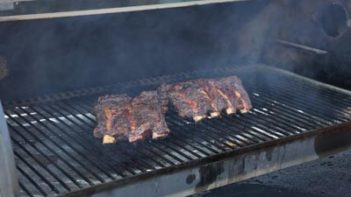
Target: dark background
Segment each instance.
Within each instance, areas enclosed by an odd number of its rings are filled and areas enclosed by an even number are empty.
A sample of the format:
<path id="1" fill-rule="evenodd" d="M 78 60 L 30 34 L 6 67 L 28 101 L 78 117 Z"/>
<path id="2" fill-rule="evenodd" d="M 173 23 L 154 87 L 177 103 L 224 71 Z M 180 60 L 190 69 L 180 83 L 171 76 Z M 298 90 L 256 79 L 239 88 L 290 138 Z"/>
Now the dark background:
<path id="1" fill-rule="evenodd" d="M 263 63 L 291 70 L 306 76 L 347 88 L 351 88 L 349 62 L 350 48 L 347 43 L 351 40 L 351 34 L 347 26 L 350 6 L 346 1 L 257 0 L 249 1 L 198 6 L 118 14 L 111 14 L 25 21 L 0 22 L 0 88 L 0 98 L 4 101 L 17 100 L 89 87 L 97 87 L 123 81 L 127 81 L 211 67 L 226 66 L 241 66 L 251 64 Z M 307 50 L 277 44 L 278 39 L 300 44 L 327 51 L 327 54 L 320 55 Z M 2 73 L 6 73 L 6 77 L 1 77 Z"/>

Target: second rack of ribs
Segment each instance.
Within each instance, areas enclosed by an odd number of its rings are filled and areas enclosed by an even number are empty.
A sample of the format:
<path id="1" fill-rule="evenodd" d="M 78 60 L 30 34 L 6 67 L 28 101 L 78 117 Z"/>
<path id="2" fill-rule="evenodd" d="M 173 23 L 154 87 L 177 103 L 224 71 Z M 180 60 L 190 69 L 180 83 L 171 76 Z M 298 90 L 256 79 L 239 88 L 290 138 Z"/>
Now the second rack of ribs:
<path id="1" fill-rule="evenodd" d="M 207 117 L 218 117 L 223 110 L 228 114 L 234 114 L 238 109 L 242 113 L 248 112 L 252 106 L 247 93 L 243 87 L 240 79 L 235 76 L 228 77 L 217 79 L 203 79 L 191 80 L 169 85 L 168 83 L 160 86 L 159 91 L 162 98 L 167 97 L 170 102 L 175 108 L 179 115 L 184 118 L 191 118 L 196 122 L 197 122 Z"/>

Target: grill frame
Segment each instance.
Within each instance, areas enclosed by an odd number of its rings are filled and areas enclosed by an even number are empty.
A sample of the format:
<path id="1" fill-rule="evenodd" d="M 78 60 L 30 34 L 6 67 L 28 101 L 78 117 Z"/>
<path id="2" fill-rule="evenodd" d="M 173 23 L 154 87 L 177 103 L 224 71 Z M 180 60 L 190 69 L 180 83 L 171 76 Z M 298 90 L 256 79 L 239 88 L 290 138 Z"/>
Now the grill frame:
<path id="1" fill-rule="evenodd" d="M 60 146 L 54 139 L 62 137 L 55 132 L 50 132 L 56 136 L 47 136 L 43 131 L 52 129 L 33 115 L 25 108 L 19 108 L 15 114 L 8 114 L 9 109 L 14 106 L 22 106 L 29 105 L 32 111 L 37 103 L 40 107 L 45 104 L 47 108 L 45 113 L 51 114 L 51 117 L 66 117 L 71 114 L 78 122 L 92 124 L 85 121 L 90 118 L 77 108 L 83 108 L 72 101 L 78 99 L 83 95 L 95 94 L 100 95 L 113 90 L 121 91 L 140 86 L 140 84 L 153 86 L 158 84 L 160 81 L 165 82 L 177 81 L 181 75 L 182 80 L 194 78 L 194 76 L 201 76 L 209 72 L 221 75 L 226 74 L 231 74 L 239 72 L 264 72 L 287 76 L 302 82 L 325 90 L 329 90 L 330 94 L 335 92 L 346 98 L 351 98 L 351 92 L 302 77 L 286 71 L 260 65 L 260 66 L 236 68 L 224 68 L 198 71 L 169 76 L 163 76 L 156 78 L 125 83 L 103 88 L 95 88 L 88 90 L 81 90 L 76 93 L 68 93 L 48 96 L 48 97 L 33 99 L 21 102 L 9 103 L 4 107 L 8 117 L 16 115 L 22 119 L 24 123 L 31 127 L 35 127 L 39 134 L 27 132 L 35 142 L 39 143 L 47 149 L 53 154 L 56 154 L 55 146 L 67 156 L 72 158 L 72 161 L 79 164 L 96 179 L 86 176 L 75 166 L 63 158 L 61 154 L 55 155 L 69 168 L 74 169 L 74 173 L 76 173 L 91 186 L 84 186 L 80 188 L 80 182 L 74 179 L 65 168 L 55 163 L 53 158 L 46 156 L 48 154 L 29 142 L 26 143 L 33 149 L 45 158 L 35 158 L 32 154 L 32 158 L 40 165 L 42 169 L 46 169 L 45 163 L 51 164 L 64 173 L 78 189 L 63 194 L 69 196 L 82 195 L 89 195 L 107 190 L 112 190 L 120 194 L 124 192 L 133 192 L 133 190 L 124 190 L 131 185 L 142 184 L 141 189 L 152 183 L 151 179 L 160 186 L 147 190 L 149 196 L 171 194 L 173 193 L 163 193 L 169 185 L 175 184 L 170 181 L 164 180 L 161 178 L 170 177 L 175 177 L 191 184 L 177 184 L 177 191 L 185 195 L 245 179 L 260 174 L 317 158 L 321 155 L 326 154 L 330 151 L 349 146 L 351 144 L 348 140 L 340 147 L 333 144 L 322 145 L 316 149 L 315 144 L 316 140 L 325 135 L 340 136 L 347 134 L 351 125 L 349 114 L 344 112 L 346 117 L 341 116 L 337 118 L 341 121 L 337 123 L 330 122 L 326 126 L 323 122 L 318 124 L 320 117 L 315 113 L 319 112 L 313 109 L 315 115 L 311 116 L 314 123 L 306 123 L 306 125 L 320 124 L 318 129 L 301 131 L 301 133 L 294 133 L 291 131 L 280 130 L 273 135 L 278 136 L 280 132 L 282 138 L 268 140 L 273 137 L 268 135 L 263 131 L 241 133 L 255 143 L 251 144 L 246 142 L 234 135 L 231 130 L 221 126 L 223 132 L 213 130 L 209 133 L 191 133 L 191 129 L 200 130 L 205 125 L 201 123 L 196 126 L 199 128 L 181 125 L 185 122 L 179 121 L 173 113 L 168 117 L 173 127 L 184 131 L 180 134 L 175 135 L 171 134 L 173 138 L 179 140 L 170 141 L 164 140 L 158 141 L 156 145 L 153 143 L 146 143 L 150 148 L 142 151 L 144 156 L 147 155 L 146 151 L 152 154 L 168 153 L 167 151 L 156 148 L 162 147 L 172 152 L 173 157 L 169 159 L 162 158 L 165 162 L 171 164 L 167 166 L 154 158 L 144 158 L 140 160 L 136 157 L 131 157 L 128 151 L 123 150 L 119 153 L 131 159 L 126 168 L 126 178 L 124 172 L 115 172 L 121 175 L 122 179 L 113 180 L 114 176 L 108 173 L 110 171 L 104 172 L 107 168 L 101 167 L 104 176 L 111 178 L 112 181 L 104 181 L 100 174 L 96 174 L 83 164 L 69 152 Z M 260 159 L 256 161 L 252 160 L 247 165 L 261 166 L 246 172 L 236 173 L 226 169 L 236 165 L 252 155 L 269 154 L 269 151 L 273 152 L 273 158 L 288 157 L 287 159 L 270 161 Z M 255 118 L 265 112 L 254 112 L 251 113 L 248 119 L 239 119 L 249 123 L 252 119 L 254 124 L 269 129 L 263 122 L 255 122 Z M 227 127 L 232 119 L 223 116 L 222 120 L 217 119 L 206 121 L 208 125 L 214 124 L 218 124 L 225 120 Z M 304 148 L 298 158 L 292 152 L 294 148 L 298 148 L 299 143 L 304 144 Z M 192 137 L 194 142 L 190 147 L 182 146 L 182 139 L 186 139 Z M 91 127 L 83 128 L 88 125 L 74 123 L 73 119 L 68 119 L 71 124 L 86 130 Z M 218 142 L 221 142 L 221 135 L 224 131 L 226 140 L 223 146 L 218 146 Z M 50 116 L 41 115 L 43 108 L 39 108 L 34 112 L 48 120 Z M 75 140 L 73 135 L 71 141 L 79 143 L 80 146 L 86 146 L 81 139 Z M 100 163 L 88 157 L 89 164 L 93 166 Z M 287 111 L 284 120 L 289 121 L 287 117 L 293 117 L 293 112 Z M 161 168 L 148 172 L 146 169 L 156 167 L 152 164 L 160 165 Z M 15 146 L 22 146 L 18 139 L 12 138 Z M 236 145 L 240 148 L 233 150 L 227 150 L 231 148 L 231 143 Z M 9 122 L 10 129 L 17 130 L 17 134 L 21 133 L 18 128 L 14 128 Z M 290 128 L 284 122 L 280 122 L 282 128 Z M 55 177 L 56 171 L 50 172 L 47 167 L 48 174 Z M 19 153 L 15 151 L 15 155 L 25 163 L 25 159 L 19 157 Z M 193 144 L 198 144 L 202 146 L 208 146 L 205 149 L 199 148 Z M 86 102 L 85 107 L 87 108 L 91 107 L 92 102 Z M 276 103 L 276 108 L 285 108 L 282 104 Z M 91 180 L 101 180 L 100 184 L 94 184 Z M 20 150 L 29 151 L 25 153 L 31 155 L 30 151 L 24 147 Z M 45 181 L 49 187 L 55 188 L 55 186 L 50 186 L 50 180 Z M 40 136 L 46 136 L 47 140 L 41 141 Z M 207 140 L 208 144 L 206 145 L 202 143 L 201 139 Z M 260 165 L 258 162 L 268 163 L 269 166 Z M 136 173 L 133 168 L 139 169 L 142 173 Z M 74 151 L 76 144 L 69 144 Z M 24 139 L 31 139 L 27 136 L 19 136 Z M 194 148 L 198 152 L 193 152 L 190 148 Z M 223 170 L 217 166 L 226 166 Z M 26 172 L 22 169 L 18 168 L 21 173 Z M 22 189 L 26 191 L 25 186 L 21 184 Z M 210 176 L 216 176 L 215 180 L 211 179 Z M 302 103 L 299 106 L 309 107 Z M 53 123 L 49 121 L 52 126 L 58 127 Z M 66 189 L 72 187 L 76 187 L 67 185 Z M 317 104 L 324 104 L 321 100 Z M 245 145 L 241 147 L 239 141 Z M 301 120 L 301 117 L 300 117 L 293 120 Z M 141 89 L 137 88 L 135 94 Z M 270 121 L 276 120 L 274 116 Z M 21 125 L 20 121 L 14 123 Z M 211 174 L 206 174 L 206 172 L 214 172 Z M 53 144 L 52 147 L 45 143 Z M 341 99 L 340 102 L 348 102 Z M 68 136 L 73 133 L 65 133 Z M 89 140 L 85 139 L 83 140 L 89 143 Z M 66 132 L 64 130 L 57 128 L 56 129 Z M 68 184 L 63 181 L 62 185 Z M 275 153 L 273 150 L 280 150 Z M 55 194 L 62 194 L 59 191 Z M 25 116 L 20 116 L 22 112 Z M 194 180 L 190 181 L 194 175 Z M 66 122 L 68 128 L 70 125 Z M 208 153 L 214 153 L 212 156 Z M 33 123 L 30 121 L 38 121 Z M 23 129 L 27 129 L 22 125 Z M 184 145 L 188 145 L 185 141 Z M 183 149 L 186 151 L 179 151 Z M 98 165 L 94 167 L 99 168 Z M 122 161 L 121 164 L 125 165 Z"/>
<path id="2" fill-rule="evenodd" d="M 235 183 L 268 173 L 290 167 L 321 158 L 349 149 L 351 145 L 350 137 L 351 123 L 346 123 L 340 125 L 311 131 L 306 134 L 300 134 L 282 139 L 269 143 L 247 147 L 238 151 L 206 158 L 200 161 L 189 163 L 185 165 L 169 169 L 163 169 L 157 173 L 147 176 L 146 174 L 135 177 L 131 177 L 120 182 L 99 185 L 93 188 L 89 188 L 67 194 L 63 196 L 89 196 L 100 197 L 121 195 L 122 196 L 133 196 L 140 195 L 141 191 L 146 196 L 186 196 Z M 185 184 L 194 175 L 201 179 L 195 184 Z M 325 145 L 322 150 L 317 152 L 315 144 L 322 140 Z M 335 145 L 345 137 L 349 140 L 339 145 Z M 271 159 L 261 157 L 265 157 L 270 154 Z M 298 156 L 295 151 L 299 152 Z"/>

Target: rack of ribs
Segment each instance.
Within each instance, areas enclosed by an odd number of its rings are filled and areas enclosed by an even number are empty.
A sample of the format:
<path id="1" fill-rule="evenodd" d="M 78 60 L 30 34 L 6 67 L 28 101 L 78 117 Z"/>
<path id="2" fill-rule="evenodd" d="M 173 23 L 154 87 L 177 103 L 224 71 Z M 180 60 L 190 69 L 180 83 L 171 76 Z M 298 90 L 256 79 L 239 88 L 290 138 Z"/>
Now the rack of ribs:
<path id="1" fill-rule="evenodd" d="M 243 86 L 241 81 L 238 77 L 234 76 L 229 76 L 231 77 L 227 77 L 219 79 L 221 86 L 225 92 L 226 93 L 227 91 L 229 95 L 230 93 L 229 92 L 234 92 L 235 97 L 230 97 L 236 99 L 236 103 L 237 109 L 239 109 L 241 113 L 247 113 L 252 107 L 252 105 L 249 97 L 246 91 Z M 229 114 L 232 112 L 228 112 L 228 109 L 227 112 Z"/>
<path id="2" fill-rule="evenodd" d="M 117 95 L 100 97 L 95 108 L 97 120 L 98 124 L 94 131 L 95 136 L 103 139 L 103 144 L 115 143 L 126 138 L 130 142 L 134 142 L 143 140 L 150 136 L 154 139 L 162 138 L 168 135 L 170 131 L 166 124 L 165 117 L 169 104 L 173 105 L 180 117 L 193 119 L 196 122 L 208 117 L 218 117 L 224 111 L 228 114 L 232 114 L 238 111 L 245 113 L 249 111 L 252 107 L 248 94 L 243 87 L 240 79 L 234 76 L 215 79 L 202 79 L 192 80 L 170 84 L 163 84 L 155 91 L 145 91 L 133 98 L 126 95 Z"/>
<path id="3" fill-rule="evenodd" d="M 132 111 L 133 116 L 131 116 L 131 131 L 129 135 L 129 142 L 134 142 L 139 140 L 143 140 L 149 133 L 152 137 L 152 139 L 157 139 L 165 137 L 170 132 L 165 120 L 165 116 L 166 110 L 164 110 L 164 106 L 160 105 L 159 97 L 156 91 L 144 91 L 138 96 L 132 99 L 131 105 Z"/>
<path id="4" fill-rule="evenodd" d="M 176 108 L 179 116 L 188 118 L 192 118 L 196 121 L 200 121 L 201 119 L 205 118 L 206 113 L 211 110 L 211 106 L 209 100 L 208 95 L 202 91 L 201 84 L 197 83 L 193 83 L 196 81 L 187 81 L 178 83 L 172 85 L 165 84 L 161 85 L 159 93 L 160 92 L 164 93 L 161 95 L 166 95 L 171 102 Z"/>
<path id="5" fill-rule="evenodd" d="M 145 139 L 148 135 L 155 139 L 161 138 L 168 135 L 169 131 L 165 119 L 165 111 L 160 104 L 157 92 L 155 91 L 144 91 L 139 96 L 132 98 L 126 95 L 117 95 L 100 97 L 95 108 L 97 120 L 98 124 L 94 131 L 94 136 L 98 138 L 102 138 L 103 144 L 111 144 L 121 140 L 128 139 L 130 143 Z"/>
<path id="6" fill-rule="evenodd" d="M 228 114 L 233 114 L 238 110 L 242 113 L 248 112 L 252 107 L 251 102 L 246 91 L 243 87 L 240 79 L 235 76 L 216 79 L 202 79 L 192 80 L 171 84 L 162 84 L 158 91 L 161 92 L 162 97 L 167 97 L 178 113 L 178 115 L 184 118 L 191 118 L 196 122 L 208 117 L 218 117 L 223 109 Z"/>
<path id="7" fill-rule="evenodd" d="M 113 95 L 111 96 L 107 96 L 99 97 L 97 105 L 95 107 L 96 116 L 98 125 L 94 130 L 94 136 L 98 138 L 103 138 L 103 143 L 115 143 L 116 139 L 125 138 L 130 130 L 130 124 L 128 118 L 130 115 L 129 102 L 130 104 L 131 98 L 126 95 Z"/>

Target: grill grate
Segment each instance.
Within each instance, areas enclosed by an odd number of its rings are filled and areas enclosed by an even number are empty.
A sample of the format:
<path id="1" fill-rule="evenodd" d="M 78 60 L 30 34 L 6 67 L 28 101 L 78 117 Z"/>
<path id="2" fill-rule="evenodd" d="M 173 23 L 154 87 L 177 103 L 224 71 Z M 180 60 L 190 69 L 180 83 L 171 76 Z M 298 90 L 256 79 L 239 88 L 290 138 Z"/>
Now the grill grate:
<path id="1" fill-rule="evenodd" d="M 30 102 L 13 103 L 5 106 L 5 113 L 14 147 L 15 157 L 20 179 L 21 194 L 25 196 L 42 195 L 55 195 L 67 193 L 102 184 L 150 173 L 156 173 L 162 169 L 174 167 L 222 153 L 241 149 L 245 147 L 269 142 L 289 136 L 343 123 L 351 120 L 351 96 L 346 91 L 342 91 L 304 80 L 292 75 L 271 68 L 261 67 L 249 67 L 241 69 L 226 68 L 209 71 L 186 73 L 173 76 L 165 76 L 158 78 L 105 88 L 100 88 L 88 94 L 63 96 L 64 100 L 49 96 L 44 103 L 37 99 Z M 137 93 L 144 89 L 151 89 L 161 83 L 192 78 L 221 76 L 235 74 L 240 76 L 251 97 L 254 109 L 246 114 L 224 115 L 220 118 L 207 120 L 194 124 L 178 117 L 174 111 L 170 111 L 166 118 L 172 133 L 166 139 L 155 141 L 146 141 L 135 144 L 130 144 L 123 142 L 113 145 L 102 146 L 100 141 L 92 137 L 92 130 L 96 125 L 92 109 L 98 96 L 107 92 L 127 92 L 132 95 Z"/>

